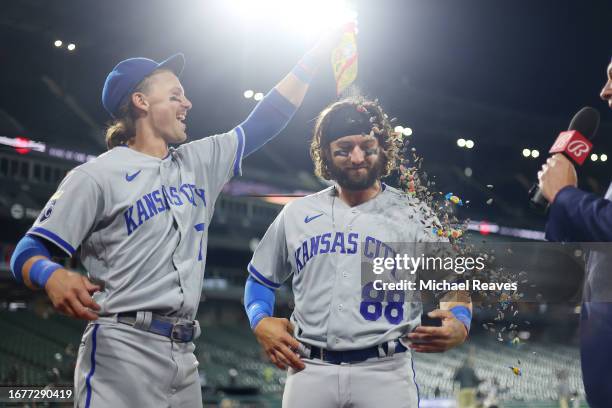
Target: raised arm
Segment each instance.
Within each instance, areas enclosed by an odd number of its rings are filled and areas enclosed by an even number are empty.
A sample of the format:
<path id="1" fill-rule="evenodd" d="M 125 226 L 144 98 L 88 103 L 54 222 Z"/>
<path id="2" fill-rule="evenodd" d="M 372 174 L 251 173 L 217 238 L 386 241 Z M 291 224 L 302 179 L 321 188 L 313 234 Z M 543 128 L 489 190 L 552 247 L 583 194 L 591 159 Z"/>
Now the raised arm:
<path id="1" fill-rule="evenodd" d="M 308 90 L 310 83 L 318 69 L 330 56 L 332 48 L 338 40 L 340 33 L 334 32 L 322 37 L 316 46 L 304 55 L 296 65 L 258 104 L 244 122 L 239 125 L 244 132 L 245 138 L 244 156 L 247 156 L 260 148 L 284 129 L 302 102 Z"/>

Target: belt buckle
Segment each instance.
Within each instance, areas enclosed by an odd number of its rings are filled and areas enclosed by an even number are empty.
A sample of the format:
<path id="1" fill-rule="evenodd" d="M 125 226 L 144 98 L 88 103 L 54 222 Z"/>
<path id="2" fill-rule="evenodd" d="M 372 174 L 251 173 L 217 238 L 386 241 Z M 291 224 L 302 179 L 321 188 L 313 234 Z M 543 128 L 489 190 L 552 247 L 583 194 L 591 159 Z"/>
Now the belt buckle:
<path id="1" fill-rule="evenodd" d="M 171 339 L 177 342 L 188 342 L 193 340 L 195 329 L 195 325 L 191 322 L 184 323 L 177 323 L 172 325 Z"/>

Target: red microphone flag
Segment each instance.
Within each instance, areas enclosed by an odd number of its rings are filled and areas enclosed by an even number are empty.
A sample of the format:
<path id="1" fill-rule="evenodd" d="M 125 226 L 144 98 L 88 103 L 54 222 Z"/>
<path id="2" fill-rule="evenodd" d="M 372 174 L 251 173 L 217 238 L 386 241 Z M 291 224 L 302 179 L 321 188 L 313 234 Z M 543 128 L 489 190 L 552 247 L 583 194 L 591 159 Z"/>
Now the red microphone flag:
<path id="1" fill-rule="evenodd" d="M 569 130 L 567 131 L 561 132 L 553 145 L 549 151 L 550 154 L 559 153 L 563 153 L 574 162 L 582 166 L 588 155 L 592 149 L 593 145 L 590 141 L 579 132 L 575 130 Z"/>

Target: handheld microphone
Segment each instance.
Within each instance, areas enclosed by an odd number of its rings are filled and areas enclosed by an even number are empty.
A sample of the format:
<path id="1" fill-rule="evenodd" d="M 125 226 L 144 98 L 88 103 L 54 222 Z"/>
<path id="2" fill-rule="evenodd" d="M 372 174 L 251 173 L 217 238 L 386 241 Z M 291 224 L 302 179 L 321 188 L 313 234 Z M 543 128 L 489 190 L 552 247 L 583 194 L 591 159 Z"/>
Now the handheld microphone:
<path id="1" fill-rule="evenodd" d="M 588 156 L 592 149 L 593 145 L 591 141 L 595 136 L 599 125 L 600 119 L 599 113 L 596 109 L 589 107 L 585 107 L 575 114 L 570 123 L 568 130 L 560 133 L 555 142 L 549 151 L 550 154 L 562 153 L 575 164 L 582 165 Z M 537 181 L 529 191 L 529 195 L 531 203 L 541 208 L 547 206 L 548 202 L 544 197 L 539 187 L 539 183 Z"/>

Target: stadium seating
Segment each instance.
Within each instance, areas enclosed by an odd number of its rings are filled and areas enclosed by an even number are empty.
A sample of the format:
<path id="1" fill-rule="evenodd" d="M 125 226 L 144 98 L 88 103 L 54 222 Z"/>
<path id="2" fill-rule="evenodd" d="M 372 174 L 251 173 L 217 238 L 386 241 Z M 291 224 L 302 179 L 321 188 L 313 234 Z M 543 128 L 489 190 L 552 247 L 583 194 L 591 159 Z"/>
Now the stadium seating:
<path id="1" fill-rule="evenodd" d="M 437 386 L 443 396 L 453 395 L 453 381 L 454 373 L 461 365 L 468 354 L 468 348 L 473 345 L 474 353 L 474 368 L 479 379 L 496 379 L 500 387 L 500 395 L 505 400 L 516 400 L 531 401 L 556 399 L 557 395 L 557 373 L 562 370 L 567 370 L 570 390 L 575 391 L 584 399 L 579 359 L 579 352 L 576 348 L 552 344 L 522 344 L 517 347 L 498 342 L 493 338 L 481 337 L 470 341 L 462 346 L 442 354 L 418 354 L 415 358 L 415 365 L 417 382 L 423 395 L 429 397 L 433 396 L 434 391 Z M 514 374 L 511 367 L 519 367 L 521 376 Z"/>
<path id="2" fill-rule="evenodd" d="M 562 370 L 567 371 L 570 390 L 576 391 L 584 398 L 577 348 L 556 344 L 534 343 L 522 343 L 516 346 L 499 342 L 492 336 L 482 335 L 473 338 L 460 347 L 441 354 L 419 354 L 415 356 L 415 367 L 421 398 L 432 398 L 437 387 L 441 397 L 454 397 L 453 374 L 471 352 L 474 358 L 474 366 L 477 376 L 482 379 L 496 379 L 500 387 L 500 397 L 507 401 L 515 401 L 517 405 L 506 406 L 540 406 L 530 404 L 539 401 L 554 401 L 557 396 L 557 373 Z M 84 324 L 58 315 L 43 319 L 29 311 L 9 312 L 3 311 L 0 315 L 0 379 L 6 382 L 15 366 L 19 369 L 16 381 L 23 384 L 47 384 L 50 370 L 58 365 L 58 354 L 65 355 L 66 344 L 78 345 Z M 286 374 L 267 362 L 249 328 L 245 325 L 209 325 L 203 324 L 202 335 L 197 341 L 196 351 L 206 389 L 213 390 L 223 387 L 255 387 L 265 396 L 279 398 L 282 392 Z M 518 367 L 522 371 L 520 376 L 514 374 L 511 367 Z M 236 370 L 232 378 L 230 369 Z"/>

